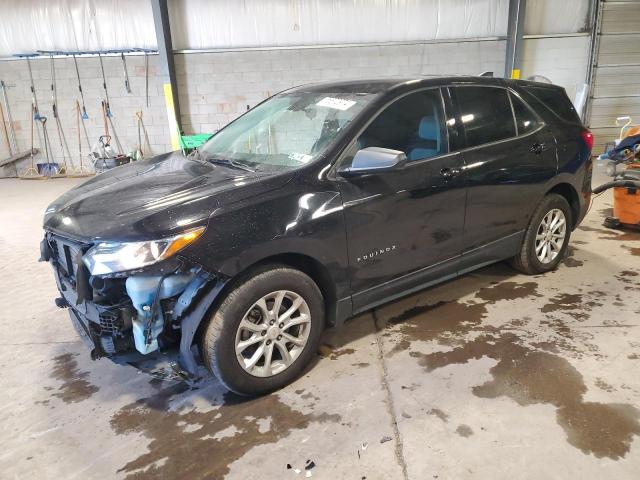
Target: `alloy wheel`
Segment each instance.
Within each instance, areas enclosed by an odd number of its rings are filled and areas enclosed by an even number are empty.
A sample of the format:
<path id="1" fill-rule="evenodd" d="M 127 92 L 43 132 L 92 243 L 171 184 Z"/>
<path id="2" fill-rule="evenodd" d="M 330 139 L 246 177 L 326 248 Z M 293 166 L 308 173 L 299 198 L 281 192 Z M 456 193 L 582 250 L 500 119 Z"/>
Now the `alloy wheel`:
<path id="1" fill-rule="evenodd" d="M 238 327 L 235 340 L 235 350 L 238 361 L 243 369 L 251 375 L 259 377 L 269 377 L 280 373 L 289 367 L 303 351 L 308 341 L 311 325 L 311 318 L 309 306 L 302 296 L 289 290 L 280 290 L 268 294 L 262 297 L 251 306 L 244 316 Z"/>
<path id="2" fill-rule="evenodd" d="M 539 261 L 544 264 L 548 264 L 554 261 L 560 253 L 564 245 L 566 237 L 566 218 L 563 211 L 559 209 L 551 209 L 543 218 L 538 228 L 535 240 L 535 252 Z"/>

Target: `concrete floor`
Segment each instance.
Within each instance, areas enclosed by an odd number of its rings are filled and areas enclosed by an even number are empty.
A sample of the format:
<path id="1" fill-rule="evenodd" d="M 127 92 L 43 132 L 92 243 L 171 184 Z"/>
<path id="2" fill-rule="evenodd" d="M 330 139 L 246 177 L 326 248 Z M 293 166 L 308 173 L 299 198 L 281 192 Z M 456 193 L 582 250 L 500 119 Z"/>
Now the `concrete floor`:
<path id="1" fill-rule="evenodd" d="M 570 255 L 556 273 L 526 278 L 501 263 L 350 320 L 345 329 L 327 334 L 316 363 L 301 379 L 277 394 L 246 401 L 227 394 L 213 378 L 194 389 L 178 382 L 153 380 L 130 367 L 116 366 L 107 360 L 91 361 L 72 329 L 66 312 L 52 305 L 56 292 L 50 266 L 37 263 L 41 216 L 47 203 L 80 181 L 61 179 L 46 181 L 0 180 L 0 325 L 2 333 L 0 341 L 0 478 L 261 478 L 304 478 L 307 459 L 315 463 L 309 474 L 320 479 L 399 479 L 638 478 L 640 459 L 640 234 L 615 232 L 601 228 L 601 220 L 611 206 L 610 197 L 599 197 L 583 226 L 572 236 Z"/>

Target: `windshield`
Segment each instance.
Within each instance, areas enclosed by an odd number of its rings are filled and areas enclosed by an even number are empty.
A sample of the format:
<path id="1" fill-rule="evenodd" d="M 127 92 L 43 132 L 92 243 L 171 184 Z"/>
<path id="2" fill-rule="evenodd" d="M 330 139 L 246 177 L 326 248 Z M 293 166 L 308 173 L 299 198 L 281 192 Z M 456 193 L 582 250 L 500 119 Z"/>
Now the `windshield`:
<path id="1" fill-rule="evenodd" d="M 221 160 L 232 161 L 257 169 L 270 170 L 296 167 L 309 163 L 320 155 L 340 133 L 376 95 L 368 93 L 294 92 L 277 95 L 249 111 L 216 134 L 200 148 L 200 155 L 203 159 L 212 161 Z"/>

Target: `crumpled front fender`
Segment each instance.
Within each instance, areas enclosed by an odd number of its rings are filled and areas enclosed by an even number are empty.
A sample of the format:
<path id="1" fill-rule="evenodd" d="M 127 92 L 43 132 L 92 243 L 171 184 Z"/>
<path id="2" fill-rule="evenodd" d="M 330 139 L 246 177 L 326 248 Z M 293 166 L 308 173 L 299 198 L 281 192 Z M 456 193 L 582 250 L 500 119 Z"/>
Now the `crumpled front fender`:
<path id="1" fill-rule="evenodd" d="M 205 286 L 205 292 L 193 307 L 183 317 L 181 323 L 181 337 L 179 353 L 179 359 L 180 367 L 194 377 L 198 377 L 198 365 L 193 352 L 193 341 L 200 324 L 226 284 L 226 280 L 217 279 Z"/>

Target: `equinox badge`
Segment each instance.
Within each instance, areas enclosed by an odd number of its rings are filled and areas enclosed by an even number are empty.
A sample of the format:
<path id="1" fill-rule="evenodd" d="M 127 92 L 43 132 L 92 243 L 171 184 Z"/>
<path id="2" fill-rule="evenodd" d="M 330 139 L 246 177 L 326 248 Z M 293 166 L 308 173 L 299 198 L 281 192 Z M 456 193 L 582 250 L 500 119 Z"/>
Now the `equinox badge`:
<path id="1" fill-rule="evenodd" d="M 362 261 L 369 260 L 381 255 L 388 254 L 396 249 L 396 245 L 392 245 L 387 247 L 382 248 L 372 251 L 357 257 L 357 261 L 358 263 Z"/>

